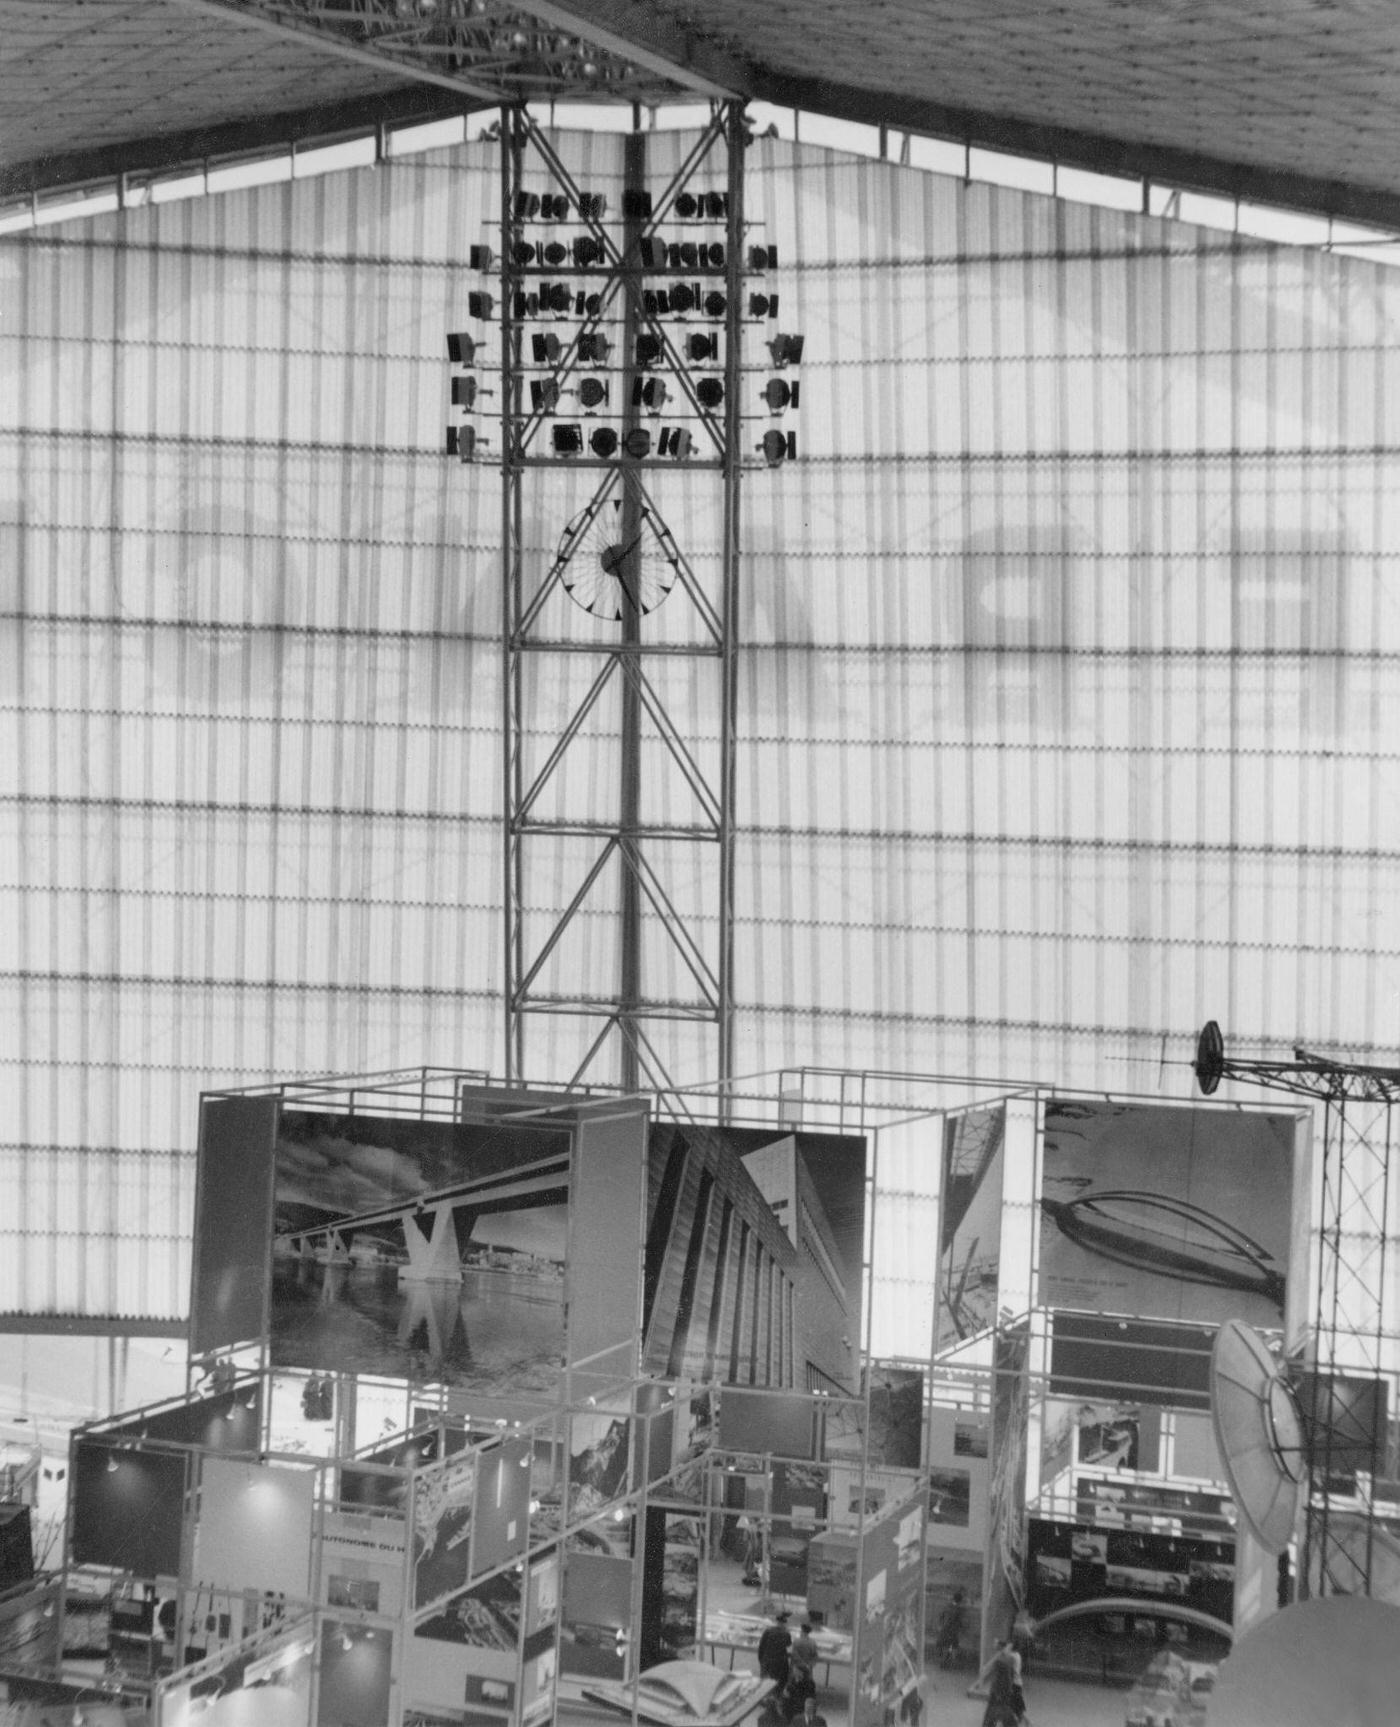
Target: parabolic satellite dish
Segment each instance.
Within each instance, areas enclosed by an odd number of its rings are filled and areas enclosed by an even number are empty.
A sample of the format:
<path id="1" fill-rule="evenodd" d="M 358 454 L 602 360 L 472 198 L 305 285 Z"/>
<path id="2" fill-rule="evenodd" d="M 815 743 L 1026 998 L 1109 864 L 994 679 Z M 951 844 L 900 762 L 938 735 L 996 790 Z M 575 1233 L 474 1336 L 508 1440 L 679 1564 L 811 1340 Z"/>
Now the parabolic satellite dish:
<path id="1" fill-rule="evenodd" d="M 1205 1095 L 1212 1095 L 1217 1089 L 1224 1071 L 1224 1055 L 1223 1036 L 1217 1021 L 1211 1020 L 1206 1022 L 1199 1035 L 1193 1066 L 1201 1092 Z"/>
<path id="2" fill-rule="evenodd" d="M 1280 1554 L 1293 1536 L 1307 1466 L 1302 1426 L 1293 1394 L 1276 1360 L 1256 1331 L 1239 1321 L 1229 1320 L 1220 1326 L 1212 1351 L 1210 1375 L 1212 1420 L 1219 1451 L 1240 1517 L 1266 1553 Z"/>

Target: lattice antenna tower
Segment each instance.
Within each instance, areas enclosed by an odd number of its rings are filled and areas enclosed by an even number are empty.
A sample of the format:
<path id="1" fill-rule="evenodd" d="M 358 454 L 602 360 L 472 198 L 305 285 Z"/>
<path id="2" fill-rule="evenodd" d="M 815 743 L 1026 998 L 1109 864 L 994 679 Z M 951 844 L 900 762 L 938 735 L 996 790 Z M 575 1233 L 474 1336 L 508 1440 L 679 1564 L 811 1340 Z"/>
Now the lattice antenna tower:
<path id="1" fill-rule="evenodd" d="M 1378 1500 L 1389 1471 L 1387 1409 L 1394 1404 L 1395 1376 L 1387 1284 L 1391 1274 L 1389 1225 L 1400 1069 L 1350 1063 L 1297 1048 L 1291 1062 L 1227 1058 L 1219 1025 L 1210 1020 L 1200 1034 L 1193 1066 L 1202 1092 L 1211 1096 L 1226 1077 L 1307 1097 L 1322 1103 L 1321 1194 L 1316 1297 L 1300 1355 L 1289 1369 L 1302 1420 L 1307 1468 L 1304 1540 L 1298 1575 L 1301 1595 L 1370 1594 L 1386 1540 Z"/>
<path id="2" fill-rule="evenodd" d="M 722 103 L 664 184 L 648 175 L 649 134 L 626 136 L 621 190 L 582 185 L 523 105 L 501 110 L 499 224 L 469 256 L 478 285 L 468 293 L 466 327 L 448 336 L 454 418 L 446 445 L 461 461 L 498 463 L 501 480 L 505 1004 L 506 1074 L 674 1090 L 667 1045 L 703 1051 L 704 1071 L 685 1080 L 733 1077 L 736 656 L 743 476 L 795 460 L 802 339 L 780 329 L 776 251 L 744 215 L 744 159 L 749 136 L 741 103 Z M 579 1025 L 565 1075 L 531 1046 L 530 1027 Z M 555 719 L 543 692 L 569 692 Z M 746 339 L 763 357 L 757 366 L 745 361 Z M 596 771 L 611 751 L 615 774 Z M 553 522 L 541 548 L 538 523 Z"/>

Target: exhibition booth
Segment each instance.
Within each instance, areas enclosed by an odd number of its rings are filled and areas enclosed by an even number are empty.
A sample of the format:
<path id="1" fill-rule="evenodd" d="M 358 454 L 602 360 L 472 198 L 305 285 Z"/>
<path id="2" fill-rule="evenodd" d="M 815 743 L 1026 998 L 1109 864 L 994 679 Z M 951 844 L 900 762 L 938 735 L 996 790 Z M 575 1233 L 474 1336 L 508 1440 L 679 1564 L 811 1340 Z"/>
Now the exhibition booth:
<path id="1" fill-rule="evenodd" d="M 82 1427 L 72 1437 L 65 1567 L 0 1593 L 0 1675 L 34 1720 L 379 1727 L 503 1727 L 616 1716 L 668 1723 L 781 1719 L 785 1700 L 756 1658 L 764 1629 L 812 1627 L 805 1655 L 825 1718 L 871 1727 L 919 1715 L 930 1672 L 950 1668 L 965 1686 L 991 1642 L 1028 1613 L 1043 1664 L 1127 1685 L 1162 1645 L 1207 1660 L 1229 1647 L 1244 1577 L 1253 1615 L 1269 1608 L 1258 1561 L 1243 1551 L 1211 1433 L 1204 1364 L 1225 1316 L 1290 1335 L 1291 1266 L 1308 1251 L 1308 1112 L 932 1087 L 887 1079 L 852 1098 L 817 1075 L 738 1098 L 531 1091 L 436 1071 L 211 1094 L 202 1100 L 187 1397 Z M 929 1223 L 923 1352 L 873 1350 L 872 1266 L 893 1205 Z"/>

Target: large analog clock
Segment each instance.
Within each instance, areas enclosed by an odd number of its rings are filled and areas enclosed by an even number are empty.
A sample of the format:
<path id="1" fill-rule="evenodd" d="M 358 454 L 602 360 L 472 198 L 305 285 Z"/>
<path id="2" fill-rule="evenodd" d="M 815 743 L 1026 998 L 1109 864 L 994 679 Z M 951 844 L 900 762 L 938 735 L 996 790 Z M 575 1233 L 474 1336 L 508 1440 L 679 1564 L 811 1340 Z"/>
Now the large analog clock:
<path id="1" fill-rule="evenodd" d="M 626 510 L 623 498 L 608 499 L 596 513 L 591 506 L 572 519 L 562 534 L 556 558 L 562 566 L 560 579 L 573 601 L 596 618 L 614 621 L 624 618 L 630 610 L 642 615 L 655 610 L 665 599 L 678 577 L 674 558 L 668 555 L 659 534 L 657 519 L 645 503 Z"/>

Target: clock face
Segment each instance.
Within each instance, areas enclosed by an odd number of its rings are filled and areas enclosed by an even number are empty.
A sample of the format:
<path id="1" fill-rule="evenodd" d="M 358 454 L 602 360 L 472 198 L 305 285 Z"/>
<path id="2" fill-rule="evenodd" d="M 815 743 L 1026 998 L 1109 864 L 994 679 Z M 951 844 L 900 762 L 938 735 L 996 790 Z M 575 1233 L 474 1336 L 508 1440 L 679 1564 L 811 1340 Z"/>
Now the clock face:
<path id="1" fill-rule="evenodd" d="M 647 614 L 661 605 L 677 579 L 677 566 L 665 550 L 654 513 L 645 503 L 626 508 L 624 498 L 608 499 L 590 520 L 590 508 L 572 519 L 561 538 L 557 556 L 562 563 L 561 581 L 575 603 L 597 618 L 616 621 L 632 612 Z"/>

